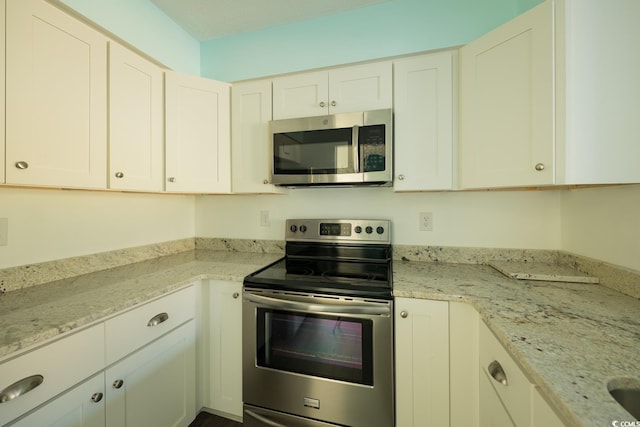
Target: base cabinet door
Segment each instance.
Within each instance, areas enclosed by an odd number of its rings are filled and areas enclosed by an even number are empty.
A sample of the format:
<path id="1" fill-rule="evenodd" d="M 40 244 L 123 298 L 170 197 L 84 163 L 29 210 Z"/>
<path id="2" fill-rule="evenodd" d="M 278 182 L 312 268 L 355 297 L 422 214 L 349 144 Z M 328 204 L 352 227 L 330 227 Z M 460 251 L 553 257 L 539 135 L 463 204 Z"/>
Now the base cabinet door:
<path id="1" fill-rule="evenodd" d="M 211 281 L 210 285 L 209 302 L 210 315 L 209 320 L 209 335 L 210 339 L 209 354 L 210 378 L 211 376 L 209 407 L 217 412 L 237 418 L 241 418 L 243 409 L 242 392 L 242 283 L 218 281 Z"/>
<path id="2" fill-rule="evenodd" d="M 66 392 L 30 414 L 9 426 L 16 427 L 105 427 L 105 410 L 104 377 L 102 372 L 85 382 Z"/>
<path id="3" fill-rule="evenodd" d="M 395 363 L 396 375 L 396 427 L 449 426 L 449 315 L 447 302 L 401 298 L 396 298 L 394 319 L 395 323 L 396 357 Z"/>
<path id="4" fill-rule="evenodd" d="M 192 320 L 113 365 L 105 371 L 107 394 L 106 411 L 107 427 L 186 427 L 196 416 L 195 399 L 195 326 Z"/>

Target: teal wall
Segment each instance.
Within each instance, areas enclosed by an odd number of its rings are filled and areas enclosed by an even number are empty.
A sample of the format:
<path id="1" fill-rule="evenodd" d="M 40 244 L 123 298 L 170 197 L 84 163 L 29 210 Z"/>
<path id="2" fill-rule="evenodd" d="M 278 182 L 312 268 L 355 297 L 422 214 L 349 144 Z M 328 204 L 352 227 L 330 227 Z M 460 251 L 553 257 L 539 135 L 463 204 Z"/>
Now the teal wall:
<path id="1" fill-rule="evenodd" d="M 200 43 L 187 33 L 159 9 L 148 0 L 58 0 L 107 30 L 174 70 L 185 73 L 195 75 L 200 75 Z"/>
<path id="2" fill-rule="evenodd" d="M 329 16 L 264 29 L 213 40 L 201 43 L 201 74 L 206 77 L 227 81 L 233 81 L 392 56 L 456 46 L 466 43 L 507 21 L 540 0 L 396 0 Z"/>
<path id="3" fill-rule="evenodd" d="M 537 4 L 543 0 L 395 0 L 334 15 L 253 31 L 200 43 L 179 27 L 149 0 L 51 0 L 65 4 L 170 68 L 183 73 L 198 75 L 225 81 L 234 81 L 272 75 L 444 48 L 465 44 Z"/>

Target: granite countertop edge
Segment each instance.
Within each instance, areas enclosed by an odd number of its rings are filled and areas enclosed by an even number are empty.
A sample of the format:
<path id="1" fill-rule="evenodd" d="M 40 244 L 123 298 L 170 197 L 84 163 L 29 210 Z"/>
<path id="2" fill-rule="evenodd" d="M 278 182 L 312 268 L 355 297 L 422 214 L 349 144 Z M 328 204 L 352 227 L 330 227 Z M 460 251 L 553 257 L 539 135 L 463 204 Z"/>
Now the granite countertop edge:
<path id="1" fill-rule="evenodd" d="M 640 322 L 627 313 L 640 313 L 640 300 L 600 285 L 516 280 L 506 277 L 487 265 L 453 264 L 412 261 L 394 262 L 394 296 L 467 303 L 472 305 L 494 334 L 568 425 L 585 426 L 611 425 L 612 420 L 629 421 L 634 420 L 609 395 L 606 388 L 607 379 L 625 376 L 640 377 L 640 359 L 636 349 L 640 347 Z M 177 254 L 6 293 L 0 300 L 0 361 L 4 361 L 57 338 L 61 335 L 104 320 L 118 313 L 201 280 L 226 280 L 240 282 L 248 274 L 280 258 L 279 254 L 240 253 L 211 250 L 193 250 Z M 607 345 L 616 351 L 603 352 Z"/>

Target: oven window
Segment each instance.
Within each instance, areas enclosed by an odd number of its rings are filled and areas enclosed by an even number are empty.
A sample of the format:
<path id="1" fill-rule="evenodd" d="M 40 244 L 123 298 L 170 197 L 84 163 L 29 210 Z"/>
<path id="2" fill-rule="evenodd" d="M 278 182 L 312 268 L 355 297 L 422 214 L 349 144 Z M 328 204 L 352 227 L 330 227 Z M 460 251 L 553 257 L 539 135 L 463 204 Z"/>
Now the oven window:
<path id="1" fill-rule="evenodd" d="M 373 385 L 373 372 L 372 321 L 367 319 L 320 315 L 259 308 L 257 322 L 257 362 L 259 366 L 303 374 L 367 385 Z"/>

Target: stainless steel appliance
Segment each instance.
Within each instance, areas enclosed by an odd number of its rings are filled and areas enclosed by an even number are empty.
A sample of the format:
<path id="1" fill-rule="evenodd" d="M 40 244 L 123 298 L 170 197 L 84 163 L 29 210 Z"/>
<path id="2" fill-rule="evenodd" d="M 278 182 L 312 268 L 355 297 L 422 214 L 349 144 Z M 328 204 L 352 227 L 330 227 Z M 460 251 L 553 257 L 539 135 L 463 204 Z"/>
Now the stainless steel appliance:
<path id="1" fill-rule="evenodd" d="M 286 257 L 244 278 L 243 295 L 243 394 L 245 427 L 283 426 L 292 427 L 347 426 L 360 427 L 388 427 L 394 425 L 393 359 L 393 314 L 391 268 L 390 222 L 382 220 L 306 220 L 286 220 Z"/>
<path id="2" fill-rule="evenodd" d="M 292 119 L 270 121 L 272 180 L 274 184 L 291 186 L 299 185 L 358 184 L 390 184 L 392 180 L 392 109 Z"/>

